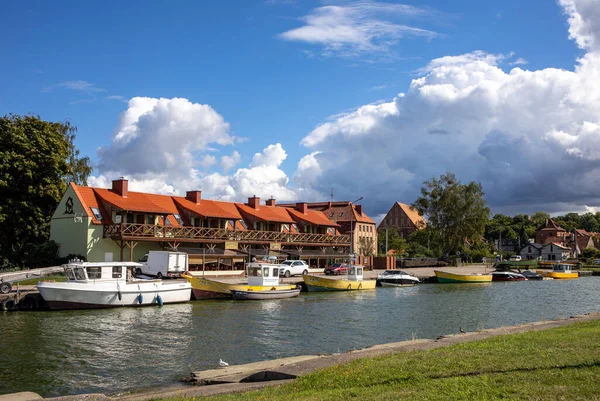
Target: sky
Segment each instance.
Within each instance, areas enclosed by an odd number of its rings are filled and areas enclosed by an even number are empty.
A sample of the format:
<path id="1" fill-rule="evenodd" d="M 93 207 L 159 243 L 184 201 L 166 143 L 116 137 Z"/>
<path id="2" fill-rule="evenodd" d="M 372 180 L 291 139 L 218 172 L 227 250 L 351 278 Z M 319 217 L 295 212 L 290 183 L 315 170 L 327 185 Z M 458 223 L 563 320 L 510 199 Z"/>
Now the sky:
<path id="1" fill-rule="evenodd" d="M 50 121 L 69 121 L 78 128 L 76 146 L 95 166 L 88 184 L 108 188 L 114 178 L 128 177 L 131 190 L 183 195 L 188 190 L 201 190 L 205 198 L 244 202 L 253 195 L 282 202 L 301 201 L 354 200 L 363 196 L 364 210 L 378 222 L 396 201 L 413 204 L 426 180 L 452 171 L 463 182 L 481 182 L 491 212 L 511 215 L 543 211 L 554 214 L 600 210 L 600 0 L 491 0 L 483 2 L 474 0 L 402 2 L 382 1 L 305 1 L 283 0 L 128 2 L 34 1 L 2 1 L 0 32 L 0 114 L 33 114 Z"/>

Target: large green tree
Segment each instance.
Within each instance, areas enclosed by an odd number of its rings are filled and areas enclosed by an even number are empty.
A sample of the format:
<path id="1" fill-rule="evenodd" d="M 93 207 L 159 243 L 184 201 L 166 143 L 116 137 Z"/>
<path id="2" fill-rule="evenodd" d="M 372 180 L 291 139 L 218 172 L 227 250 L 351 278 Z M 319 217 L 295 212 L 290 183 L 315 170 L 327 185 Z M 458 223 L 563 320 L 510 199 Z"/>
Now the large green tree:
<path id="1" fill-rule="evenodd" d="M 437 178 L 433 178 L 425 182 L 421 190 L 421 195 L 412 206 L 423 216 L 428 218 L 428 228 L 434 232 L 440 238 L 442 251 L 448 253 L 462 249 L 466 241 L 472 244 L 482 241 L 486 224 L 489 219 L 490 210 L 484 198 L 484 193 L 480 183 L 470 182 L 466 184 L 462 184 L 453 173 L 447 173 Z"/>
<path id="2" fill-rule="evenodd" d="M 68 122 L 61 123 L 42 121 L 39 116 L 20 116 L 11 114 L 0 118 L 0 257 L 7 260 L 12 264 L 25 265 L 38 257 L 36 250 L 47 248 L 51 216 L 55 210 L 70 181 L 83 185 L 92 170 L 88 157 L 80 158 L 74 143 L 76 128 Z"/>

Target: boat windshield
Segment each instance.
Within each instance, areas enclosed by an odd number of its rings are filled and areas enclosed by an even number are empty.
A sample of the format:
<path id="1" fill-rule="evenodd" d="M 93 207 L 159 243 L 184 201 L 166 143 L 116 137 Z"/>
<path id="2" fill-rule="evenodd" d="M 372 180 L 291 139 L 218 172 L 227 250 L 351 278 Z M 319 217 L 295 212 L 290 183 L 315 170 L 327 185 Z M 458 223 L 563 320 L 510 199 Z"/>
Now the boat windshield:
<path id="1" fill-rule="evenodd" d="M 77 267 L 73 269 L 73 271 L 76 280 L 86 280 L 86 276 L 83 268 L 79 267 Z"/>
<path id="2" fill-rule="evenodd" d="M 67 268 L 66 270 L 65 268 L 66 275 L 69 281 L 70 280 L 76 280 L 76 278 L 73 272 L 73 269 L 69 268 Z"/>
<path id="3" fill-rule="evenodd" d="M 88 266 L 87 268 L 87 272 L 89 279 L 101 279 L 102 276 L 101 267 L 97 266 Z"/>

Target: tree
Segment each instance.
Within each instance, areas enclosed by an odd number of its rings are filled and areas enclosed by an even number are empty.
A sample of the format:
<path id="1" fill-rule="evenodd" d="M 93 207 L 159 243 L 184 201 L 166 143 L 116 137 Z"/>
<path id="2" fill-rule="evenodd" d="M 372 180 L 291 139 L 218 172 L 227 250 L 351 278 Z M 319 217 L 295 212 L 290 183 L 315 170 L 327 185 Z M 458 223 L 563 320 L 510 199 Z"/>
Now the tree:
<path id="1" fill-rule="evenodd" d="M 398 228 L 392 227 L 387 229 L 387 251 L 394 250 L 399 257 L 406 251 L 407 245 L 406 240 L 400 236 Z M 378 242 L 381 249 L 380 253 L 385 254 L 386 248 L 386 229 L 381 229 L 378 234 Z"/>
<path id="2" fill-rule="evenodd" d="M 26 116 L 8 115 L 0 118 L 0 257 L 5 258 L 12 264 L 23 265 L 33 258 L 44 259 L 37 252 L 42 249 L 52 250 L 56 248 L 47 245 L 51 217 L 66 189 L 69 179 L 79 183 L 84 183 L 91 172 L 89 158 L 79 158 L 79 153 L 74 147 L 75 129 L 69 122 L 61 123 L 43 121 L 37 116 Z"/>
<path id="3" fill-rule="evenodd" d="M 375 256 L 375 242 L 373 238 L 367 237 L 360 237 L 358 242 L 359 254 L 365 256 Z"/>
<path id="4" fill-rule="evenodd" d="M 453 173 L 447 173 L 437 178 L 433 178 L 424 182 L 424 186 L 421 190 L 421 195 L 412 206 L 422 215 L 428 217 L 428 227 L 439 235 L 443 252 L 446 253 L 461 249 L 467 239 L 471 243 L 479 242 L 484 234 L 485 226 L 489 218 L 490 210 L 487 206 L 481 184 L 474 182 L 462 184 Z"/>

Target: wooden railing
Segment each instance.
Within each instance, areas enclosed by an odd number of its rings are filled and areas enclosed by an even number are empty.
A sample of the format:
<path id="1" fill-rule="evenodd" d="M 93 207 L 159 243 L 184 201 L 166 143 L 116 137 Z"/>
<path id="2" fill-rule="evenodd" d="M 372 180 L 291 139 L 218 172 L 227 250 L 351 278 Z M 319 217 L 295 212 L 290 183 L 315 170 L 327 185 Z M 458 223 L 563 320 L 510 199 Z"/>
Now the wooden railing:
<path id="1" fill-rule="evenodd" d="M 175 227 L 141 224 L 122 223 L 116 224 L 104 225 L 103 236 L 107 238 L 129 240 L 161 240 L 192 241 L 196 240 L 209 241 L 235 241 L 244 243 L 263 242 L 261 243 L 275 242 L 322 245 L 350 245 L 350 235 L 340 235 L 297 233 L 290 233 L 254 230 L 236 231 L 214 228 L 186 227 Z"/>

